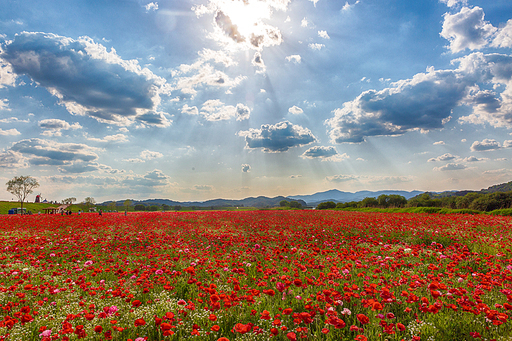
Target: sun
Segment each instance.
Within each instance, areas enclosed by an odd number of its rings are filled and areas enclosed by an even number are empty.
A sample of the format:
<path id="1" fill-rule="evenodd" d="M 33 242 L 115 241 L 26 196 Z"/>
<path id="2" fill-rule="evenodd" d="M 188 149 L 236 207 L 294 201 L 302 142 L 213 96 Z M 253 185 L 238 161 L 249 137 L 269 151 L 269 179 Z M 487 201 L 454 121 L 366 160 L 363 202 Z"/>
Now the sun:
<path id="1" fill-rule="evenodd" d="M 252 1 L 248 0 L 244 1 L 239 0 L 237 1 L 229 0 L 222 3 L 221 10 L 231 21 L 232 25 L 237 27 L 239 33 L 244 37 L 248 37 L 252 35 L 258 34 L 265 19 L 269 19 L 271 14 L 271 10 L 265 2 L 261 1 Z"/>
<path id="2" fill-rule="evenodd" d="M 213 14 L 213 32 L 209 32 L 207 36 L 219 43 L 225 51 L 233 52 L 251 50 L 255 50 L 260 52 L 267 47 L 280 45 L 283 41 L 281 32 L 275 19 L 271 18 L 275 11 L 282 11 L 286 12 L 288 4 L 291 0 L 209 0 L 207 5 L 201 5 L 192 8 L 198 17 L 207 14 Z"/>
<path id="3" fill-rule="evenodd" d="M 262 48 L 275 45 L 279 45 L 282 41 L 282 36 L 280 30 L 269 23 L 272 14 L 274 9 L 280 9 L 272 2 L 257 0 L 217 0 L 215 3 L 216 10 L 214 20 L 217 31 L 215 39 L 225 44 L 226 48 L 234 51 L 252 49 L 260 51 Z"/>

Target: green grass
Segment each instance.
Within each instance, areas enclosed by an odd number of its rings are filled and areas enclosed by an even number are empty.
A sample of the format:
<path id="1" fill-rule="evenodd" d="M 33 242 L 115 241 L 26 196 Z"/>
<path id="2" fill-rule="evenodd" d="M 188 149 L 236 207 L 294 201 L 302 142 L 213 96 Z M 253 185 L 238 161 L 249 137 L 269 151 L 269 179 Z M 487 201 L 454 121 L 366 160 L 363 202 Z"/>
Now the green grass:
<path id="1" fill-rule="evenodd" d="M 32 211 L 33 214 L 37 214 L 39 212 L 44 213 L 43 209 L 49 207 L 57 207 L 58 205 L 51 204 L 45 203 L 30 203 L 24 202 L 23 206 L 27 211 Z M 21 207 L 21 206 L 20 202 L 19 202 L 0 201 L 0 214 L 8 214 L 9 209 L 13 208 L 17 208 Z"/>

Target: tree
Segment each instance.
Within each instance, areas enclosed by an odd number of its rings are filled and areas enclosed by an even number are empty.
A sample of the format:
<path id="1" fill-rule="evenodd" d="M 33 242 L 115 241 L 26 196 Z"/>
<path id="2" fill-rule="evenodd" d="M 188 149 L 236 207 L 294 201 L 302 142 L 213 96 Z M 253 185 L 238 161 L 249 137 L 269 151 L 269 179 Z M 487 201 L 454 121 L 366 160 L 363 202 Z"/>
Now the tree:
<path id="1" fill-rule="evenodd" d="M 302 205 L 297 201 L 292 201 L 290 202 L 289 203 L 289 207 L 294 208 L 296 208 L 301 209 L 302 207 Z"/>
<path id="2" fill-rule="evenodd" d="M 427 192 L 426 192 L 410 199 L 409 198 L 408 205 L 410 207 L 431 207 L 432 205 L 432 201 L 429 193 Z"/>
<path id="3" fill-rule="evenodd" d="M 11 193 L 16 196 L 19 200 L 21 204 L 21 211 L 23 214 L 23 203 L 29 194 L 33 193 L 33 189 L 39 187 L 39 184 L 36 179 L 29 176 L 18 176 L 20 177 L 15 177 L 11 180 L 6 183 L 7 187 L 7 191 Z"/>
<path id="4" fill-rule="evenodd" d="M 283 201 L 279 201 L 281 202 L 279 203 L 281 207 L 285 207 L 289 206 L 289 202 L 285 200 L 281 200 Z"/>
<path id="5" fill-rule="evenodd" d="M 128 207 L 132 205 L 132 204 L 131 200 L 125 200 L 123 204 L 125 208 L 125 212 L 129 211 L 128 210 Z"/>
<path id="6" fill-rule="evenodd" d="M 327 202 L 323 202 L 319 204 L 316 208 L 319 209 L 331 209 L 336 208 L 336 203 L 333 202 L 333 201 L 329 201 Z"/>
<path id="7" fill-rule="evenodd" d="M 117 202 L 114 201 L 110 202 L 107 206 L 110 211 L 114 211 L 116 207 L 116 203 Z"/>
<path id="8" fill-rule="evenodd" d="M 136 204 L 134 207 L 135 210 L 138 211 L 144 211 L 146 210 L 146 206 L 142 204 Z"/>
<path id="9" fill-rule="evenodd" d="M 90 197 L 86 197 L 83 202 L 87 208 L 88 211 L 92 205 L 93 206 L 96 202 L 94 198 Z"/>
<path id="10" fill-rule="evenodd" d="M 378 200 L 376 198 L 372 197 L 366 197 L 360 202 L 359 206 L 363 208 L 368 207 L 377 207 L 379 204 Z"/>
<path id="11" fill-rule="evenodd" d="M 355 201 L 351 201 L 351 202 L 338 203 L 336 204 L 336 208 L 357 208 L 359 203 L 360 202 Z"/>
<path id="12" fill-rule="evenodd" d="M 390 194 L 392 195 L 389 195 L 387 201 L 388 207 L 405 207 L 407 203 L 407 199 L 403 196 L 394 194 Z"/>
<path id="13" fill-rule="evenodd" d="M 71 198 L 67 198 L 62 200 L 62 204 L 73 204 L 73 201 L 74 203 L 77 199 L 74 197 L 69 197 Z"/>
<path id="14" fill-rule="evenodd" d="M 481 193 L 473 192 L 471 192 L 461 197 L 457 197 L 455 202 L 456 204 L 456 208 L 459 209 L 467 209 L 471 206 L 472 202 L 481 197 L 482 195 Z"/>

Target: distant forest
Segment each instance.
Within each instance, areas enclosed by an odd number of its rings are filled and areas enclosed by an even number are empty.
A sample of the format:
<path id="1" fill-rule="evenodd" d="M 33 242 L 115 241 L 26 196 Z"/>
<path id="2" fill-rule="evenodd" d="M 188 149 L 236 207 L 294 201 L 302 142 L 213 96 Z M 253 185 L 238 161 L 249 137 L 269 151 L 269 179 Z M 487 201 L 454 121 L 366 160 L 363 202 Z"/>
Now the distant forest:
<path id="1" fill-rule="evenodd" d="M 316 209 L 343 208 L 394 208 L 417 207 L 437 207 L 455 209 L 467 209 L 486 212 L 502 209 L 512 208 L 512 181 L 507 183 L 489 187 L 480 191 L 457 191 L 437 193 L 426 192 L 408 200 L 404 197 L 399 195 L 381 195 L 376 198 L 368 197 L 360 201 L 355 201 L 342 203 L 324 202 L 318 205 Z"/>

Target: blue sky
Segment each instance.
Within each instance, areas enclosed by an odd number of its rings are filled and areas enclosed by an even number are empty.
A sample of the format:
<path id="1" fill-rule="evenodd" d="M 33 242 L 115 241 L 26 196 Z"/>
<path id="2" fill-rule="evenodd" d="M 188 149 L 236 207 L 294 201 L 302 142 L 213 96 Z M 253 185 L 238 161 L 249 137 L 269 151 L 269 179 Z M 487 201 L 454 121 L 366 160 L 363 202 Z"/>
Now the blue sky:
<path id="1" fill-rule="evenodd" d="M 335 188 L 346 191 L 395 189 L 434 191 L 483 188 L 511 180 L 512 122 L 512 4 L 508 1 L 408 1 L 362 0 L 355 1 L 297 0 L 73 1 L 23 1 L 3 2 L 0 19 L 0 180 L 4 183 L 16 175 L 30 175 L 38 179 L 43 198 L 55 200 L 93 196 L 97 201 L 154 198 L 184 200 L 308 194 Z M 12 199 L 5 190 L 0 199 Z"/>

